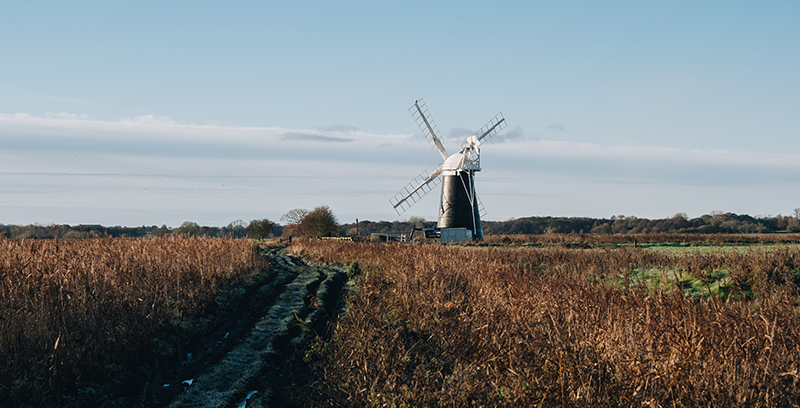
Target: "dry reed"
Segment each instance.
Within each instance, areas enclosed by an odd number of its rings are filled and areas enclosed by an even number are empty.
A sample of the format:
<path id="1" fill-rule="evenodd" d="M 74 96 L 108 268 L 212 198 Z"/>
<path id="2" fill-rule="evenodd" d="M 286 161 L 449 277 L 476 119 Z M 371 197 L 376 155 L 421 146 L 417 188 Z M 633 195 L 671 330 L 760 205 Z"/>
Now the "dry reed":
<path id="1" fill-rule="evenodd" d="M 221 288 L 239 283 L 266 267 L 252 243 L 242 240 L 201 238 L 127 239 L 106 239 L 68 241 L 0 240 L 0 362 L 0 395 L 8 405 L 67 405 L 73 398 L 102 396 L 93 394 L 111 388 L 125 389 L 123 382 L 137 375 L 147 376 L 139 370 L 164 364 L 156 359 L 175 356 L 175 336 L 179 335 L 186 319 L 208 313 L 215 305 L 214 301 Z M 140 386 L 144 378 L 131 382 L 131 386 Z"/>
<path id="2" fill-rule="evenodd" d="M 559 247 L 533 248 L 472 248 L 432 245 L 404 245 L 316 241 L 297 243 L 295 250 L 318 262 L 357 263 L 364 269 L 346 317 L 341 321 L 317 369 L 327 388 L 328 395 L 347 405 L 358 406 L 751 406 L 796 406 L 800 398 L 800 356 L 795 279 L 800 269 L 800 248 L 779 247 L 771 251 L 671 255 L 633 248 L 584 250 Z M 681 290 L 654 290 L 633 280 L 620 287 L 599 277 L 610 274 L 632 275 L 634 268 L 674 268 L 701 275 L 724 265 L 739 284 L 753 283 L 756 297 L 751 301 L 717 297 L 687 298 Z"/>
<path id="3" fill-rule="evenodd" d="M 575 233 L 567 234 L 549 233 L 537 235 L 525 234 L 503 235 L 490 235 L 485 237 L 485 244 L 512 243 L 534 245 L 559 244 L 623 244 L 644 243 L 673 243 L 696 244 L 740 244 L 763 243 L 800 243 L 800 234 L 727 234 L 723 233 L 709 234 L 650 233 L 644 234 L 601 234 Z"/>

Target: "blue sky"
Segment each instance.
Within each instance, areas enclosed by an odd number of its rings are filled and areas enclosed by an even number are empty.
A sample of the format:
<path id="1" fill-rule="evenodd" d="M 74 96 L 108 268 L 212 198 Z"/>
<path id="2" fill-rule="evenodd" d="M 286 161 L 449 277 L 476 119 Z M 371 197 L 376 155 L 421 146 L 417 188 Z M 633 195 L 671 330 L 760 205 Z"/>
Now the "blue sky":
<path id="1" fill-rule="evenodd" d="M 475 182 L 491 221 L 536 215 L 607 217 L 620 214 L 654 218 L 684 212 L 693 217 L 716 210 L 761 215 L 787 214 L 799 206 L 800 88 L 800 5 L 793 2 L 572 2 L 400 2 L 391 5 L 384 2 L 28 2 L 4 4 L 0 21 L 0 223 L 98 223 L 108 225 L 177 225 L 188 220 L 207 225 L 224 225 L 236 219 L 278 218 L 289 209 L 329 205 L 342 221 L 435 218 L 439 192 L 432 192 L 401 217 L 393 211 L 387 200 L 423 170 L 440 165 L 441 157 L 426 144 L 407 110 L 417 98 L 424 98 L 450 150 L 501 110 L 510 126 L 482 148 L 482 170 Z"/>

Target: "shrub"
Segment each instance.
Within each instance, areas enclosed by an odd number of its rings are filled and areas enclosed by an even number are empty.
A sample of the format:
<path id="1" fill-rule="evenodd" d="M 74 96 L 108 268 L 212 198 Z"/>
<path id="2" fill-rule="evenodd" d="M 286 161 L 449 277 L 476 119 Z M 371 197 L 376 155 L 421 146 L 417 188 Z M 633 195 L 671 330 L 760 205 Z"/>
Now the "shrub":
<path id="1" fill-rule="evenodd" d="M 347 275 L 349 279 L 352 279 L 358 276 L 361 272 L 361 268 L 358 262 L 354 261 L 350 264 L 350 265 L 348 269 Z"/>
<path id="2" fill-rule="evenodd" d="M 249 238 L 258 239 L 262 239 L 267 238 L 271 235 L 274 228 L 276 224 L 272 221 L 266 218 L 259 220 L 252 220 L 249 224 L 245 229 L 246 234 Z"/>
<path id="3" fill-rule="evenodd" d="M 327 206 L 319 206 L 303 217 L 300 223 L 300 234 L 306 237 L 328 237 L 338 230 L 338 221 L 331 209 Z"/>

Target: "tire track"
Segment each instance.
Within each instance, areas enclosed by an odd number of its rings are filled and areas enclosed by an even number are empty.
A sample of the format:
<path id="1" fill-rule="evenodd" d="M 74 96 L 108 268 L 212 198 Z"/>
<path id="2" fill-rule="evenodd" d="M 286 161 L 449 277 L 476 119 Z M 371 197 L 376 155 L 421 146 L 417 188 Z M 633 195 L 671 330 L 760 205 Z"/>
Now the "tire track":
<path id="1" fill-rule="evenodd" d="M 173 378 L 169 383 L 145 389 L 136 401 L 116 401 L 127 406 L 210 407 L 219 408 L 237 407 L 294 406 L 292 392 L 309 381 L 310 376 L 302 360 L 307 340 L 319 335 L 326 336 L 339 311 L 341 296 L 348 278 L 344 269 L 323 265 L 308 264 L 299 257 L 285 253 L 279 247 L 261 251 L 270 261 L 270 271 L 255 284 L 240 290 L 246 292 L 226 306 L 229 310 L 225 313 L 220 313 L 214 329 L 204 335 L 178 367 L 156 377 Z"/>
<path id="2" fill-rule="evenodd" d="M 292 280 L 281 288 L 281 292 L 266 313 L 255 325 L 248 335 L 220 361 L 196 379 L 169 407 L 208 407 L 223 408 L 237 405 L 247 398 L 247 394 L 258 397 L 250 401 L 250 406 L 268 404 L 276 393 L 272 382 L 265 382 L 265 378 L 272 377 L 276 362 L 297 356 L 291 355 L 303 350 L 308 335 L 313 334 L 312 327 L 319 324 L 317 312 L 324 310 L 326 305 L 318 305 L 320 288 L 326 292 L 340 290 L 347 277 L 342 270 L 307 264 L 299 258 L 277 251 L 271 254 L 273 258 L 272 268 L 276 271 L 279 279 L 292 275 Z M 290 373 L 279 373 L 276 380 Z"/>

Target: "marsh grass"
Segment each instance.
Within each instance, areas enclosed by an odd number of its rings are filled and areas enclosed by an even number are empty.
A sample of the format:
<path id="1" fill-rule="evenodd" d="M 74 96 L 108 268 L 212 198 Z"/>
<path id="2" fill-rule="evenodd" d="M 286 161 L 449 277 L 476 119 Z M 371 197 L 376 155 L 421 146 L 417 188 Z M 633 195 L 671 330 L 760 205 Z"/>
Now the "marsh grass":
<path id="1" fill-rule="evenodd" d="M 244 240 L 184 237 L 157 239 L 95 239 L 70 241 L 0 240 L 0 384 L 0 395 L 5 406 L 28 405 L 59 405 L 84 404 L 101 399 L 104 393 L 140 387 L 148 375 L 148 370 L 178 358 L 179 337 L 190 329 L 191 320 L 214 311 L 216 298 L 222 291 L 242 282 L 267 267 L 253 244 Z"/>
<path id="2" fill-rule="evenodd" d="M 576 249 L 555 245 L 538 248 L 411 245 L 311 241 L 295 244 L 294 250 L 313 260 L 347 265 L 357 261 L 362 270 L 347 312 L 315 367 L 325 386 L 327 396 L 349 406 L 377 406 L 794 406 L 800 398 L 800 359 L 796 281 L 800 267 L 800 249 L 777 247 L 769 251 L 688 252 L 676 255 L 629 247 L 610 249 Z M 683 285 L 691 276 L 693 293 Z M 708 289 L 706 295 L 695 285 L 695 280 Z"/>

